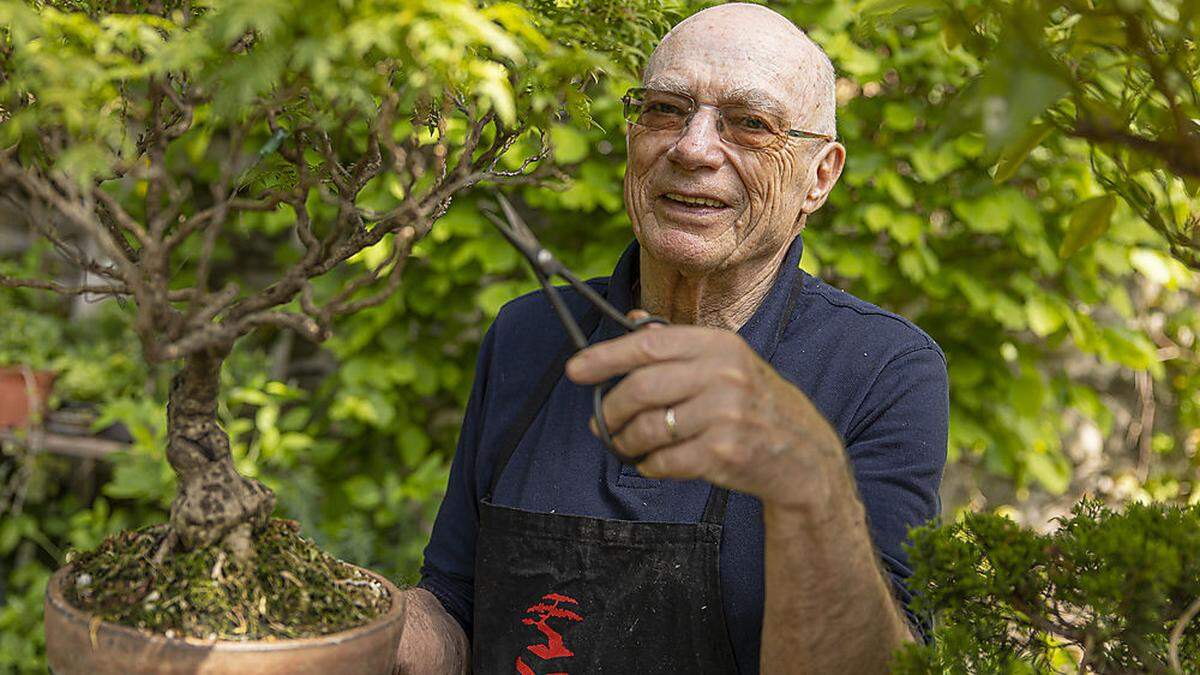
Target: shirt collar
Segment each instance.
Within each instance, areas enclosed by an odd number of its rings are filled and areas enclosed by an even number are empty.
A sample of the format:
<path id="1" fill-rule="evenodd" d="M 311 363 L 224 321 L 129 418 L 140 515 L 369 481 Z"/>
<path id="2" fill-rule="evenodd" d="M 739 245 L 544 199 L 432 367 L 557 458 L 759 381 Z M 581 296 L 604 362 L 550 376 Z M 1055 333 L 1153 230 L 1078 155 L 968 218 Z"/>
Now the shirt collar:
<path id="1" fill-rule="evenodd" d="M 798 234 L 790 244 L 774 283 L 753 315 L 738 332 L 763 359 L 769 361 L 786 326 L 784 322 L 796 300 L 796 295 L 804 274 L 798 266 L 803 252 L 802 235 Z M 621 255 L 609 280 L 606 295 L 607 300 L 623 314 L 632 308 L 634 286 L 639 277 L 640 268 L 639 264 L 640 246 L 635 238 Z M 613 321 L 605 316 L 592 336 L 591 343 L 614 338 L 623 333 L 623 329 Z"/>

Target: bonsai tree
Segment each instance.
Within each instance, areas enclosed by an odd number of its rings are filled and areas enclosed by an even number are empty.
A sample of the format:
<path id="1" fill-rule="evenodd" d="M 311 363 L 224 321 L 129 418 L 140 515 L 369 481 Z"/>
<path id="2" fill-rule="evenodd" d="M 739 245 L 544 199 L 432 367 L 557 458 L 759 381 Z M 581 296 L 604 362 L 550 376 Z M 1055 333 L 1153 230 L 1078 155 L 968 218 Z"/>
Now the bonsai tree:
<path id="1" fill-rule="evenodd" d="M 286 328 L 318 343 L 329 336 L 337 318 L 380 303 L 399 286 L 406 259 L 458 195 L 478 184 L 505 185 L 534 182 L 554 173 L 547 133 L 553 123 L 588 123 L 586 88 L 603 71 L 628 71 L 660 29 L 662 14 L 655 4 L 597 0 L 516 4 L 449 0 L 330 3 L 106 0 L 0 1 L 0 196 L 18 204 L 35 230 L 80 274 L 75 279 L 0 277 L 0 285 L 132 300 L 141 352 L 149 362 L 178 364 L 169 395 L 167 457 L 178 478 L 168 529 L 152 557 L 160 562 L 173 552 L 219 547 L 237 560 L 249 559 L 274 507 L 274 495 L 260 483 L 237 473 L 216 414 L 220 367 L 238 339 L 263 326 Z M 223 239 L 246 240 L 287 232 L 293 244 L 254 270 L 231 269 L 219 259 Z"/>
<path id="2" fill-rule="evenodd" d="M 941 618 L 936 640 L 930 646 L 910 647 L 897 658 L 896 673 L 1005 672 L 1191 673 L 1200 659 L 1200 573 L 1200 506 L 1134 505 L 1119 513 L 1095 501 L 1083 500 L 1051 535 L 1032 532 L 999 515 L 973 514 L 953 526 L 921 528 L 913 534 L 914 587 L 923 590 L 917 604 Z"/>

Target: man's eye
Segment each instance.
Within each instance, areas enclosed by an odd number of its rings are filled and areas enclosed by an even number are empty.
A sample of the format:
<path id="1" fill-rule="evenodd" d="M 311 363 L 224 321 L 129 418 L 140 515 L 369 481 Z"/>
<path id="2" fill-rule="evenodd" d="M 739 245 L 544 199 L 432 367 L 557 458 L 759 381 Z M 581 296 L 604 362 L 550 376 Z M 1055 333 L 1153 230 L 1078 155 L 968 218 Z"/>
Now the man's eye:
<path id="1" fill-rule="evenodd" d="M 751 115 L 739 115 L 732 120 L 734 124 L 745 130 L 752 131 L 771 131 L 770 125 L 762 118 Z"/>
<path id="2" fill-rule="evenodd" d="M 652 113 L 672 115 L 682 115 L 683 111 L 678 107 L 669 103 L 661 102 L 650 102 L 645 105 L 644 111 L 648 113 Z"/>

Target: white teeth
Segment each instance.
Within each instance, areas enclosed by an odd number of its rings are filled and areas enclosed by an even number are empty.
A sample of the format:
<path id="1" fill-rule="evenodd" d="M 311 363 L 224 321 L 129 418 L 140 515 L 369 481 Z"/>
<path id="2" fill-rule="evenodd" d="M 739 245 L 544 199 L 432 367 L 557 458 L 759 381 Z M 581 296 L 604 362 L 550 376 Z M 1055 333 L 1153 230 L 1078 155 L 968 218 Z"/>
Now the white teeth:
<path id="1" fill-rule="evenodd" d="M 686 204 L 699 206 L 722 207 L 726 205 L 718 200 L 705 198 L 685 196 L 675 193 L 666 193 L 665 196 L 673 200 L 681 202 Z"/>

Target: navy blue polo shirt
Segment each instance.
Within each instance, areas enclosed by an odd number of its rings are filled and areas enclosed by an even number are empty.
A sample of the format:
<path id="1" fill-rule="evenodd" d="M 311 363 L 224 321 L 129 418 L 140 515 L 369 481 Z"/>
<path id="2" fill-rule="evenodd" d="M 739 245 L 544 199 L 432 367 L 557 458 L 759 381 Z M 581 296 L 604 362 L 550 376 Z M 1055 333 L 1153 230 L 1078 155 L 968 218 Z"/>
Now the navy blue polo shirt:
<path id="1" fill-rule="evenodd" d="M 873 542 L 898 598 L 907 606 L 910 596 L 903 582 L 911 573 L 903 546 L 908 528 L 934 518 L 939 512 L 938 489 L 946 456 L 949 387 L 944 356 L 934 341 L 911 322 L 832 287 L 799 269 L 803 243 L 799 236 L 792 243 L 771 290 L 739 334 L 784 377 L 805 393 L 841 436 L 866 510 Z M 433 593 L 471 636 L 479 500 L 486 495 L 504 434 L 540 377 L 569 338 L 541 291 L 515 299 L 503 307 L 483 341 L 447 490 L 428 545 L 419 585 Z M 591 387 L 579 387 L 563 376 L 517 446 L 496 488 L 493 503 L 532 511 L 640 521 L 699 522 L 710 487 L 707 482 L 646 479 L 633 466 L 620 464 L 587 429 L 592 410 Z M 733 491 L 729 501 L 720 553 L 720 579 L 727 625 L 740 673 L 757 673 L 763 608 L 764 533 L 759 499 Z M 619 309 L 629 311 L 639 270 L 637 241 L 628 246 L 609 278 L 589 281 Z M 620 335 L 623 331 L 606 317 L 589 337 L 591 344 Z M 581 296 L 566 288 L 562 295 L 578 318 L 589 308 Z M 789 293 L 798 279 L 798 293 Z"/>

